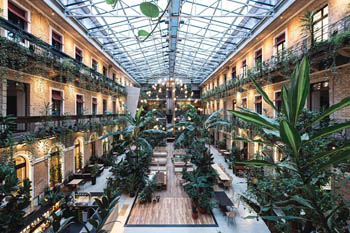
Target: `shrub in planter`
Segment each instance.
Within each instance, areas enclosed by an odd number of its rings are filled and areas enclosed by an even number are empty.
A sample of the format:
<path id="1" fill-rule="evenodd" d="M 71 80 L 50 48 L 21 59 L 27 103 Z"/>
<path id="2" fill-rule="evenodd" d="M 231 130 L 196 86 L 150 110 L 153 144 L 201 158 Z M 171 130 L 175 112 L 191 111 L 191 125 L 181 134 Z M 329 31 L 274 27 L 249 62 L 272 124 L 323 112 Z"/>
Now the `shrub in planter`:
<path id="1" fill-rule="evenodd" d="M 146 203 L 147 199 L 147 195 L 145 190 L 143 190 L 138 194 L 138 198 L 141 204 L 142 204 Z"/>
<path id="2" fill-rule="evenodd" d="M 196 207 L 193 205 L 192 206 L 192 218 L 194 219 L 198 219 L 199 215 L 198 217 L 198 212 Z"/>

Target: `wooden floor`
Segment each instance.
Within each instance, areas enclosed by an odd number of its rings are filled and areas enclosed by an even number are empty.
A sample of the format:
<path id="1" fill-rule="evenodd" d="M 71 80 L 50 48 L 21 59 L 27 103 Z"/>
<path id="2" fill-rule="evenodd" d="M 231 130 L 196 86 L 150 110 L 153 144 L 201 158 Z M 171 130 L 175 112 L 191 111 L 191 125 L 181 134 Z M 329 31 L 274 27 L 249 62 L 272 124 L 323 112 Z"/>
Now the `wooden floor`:
<path id="1" fill-rule="evenodd" d="M 140 204 L 137 199 L 132 209 L 126 226 L 141 225 L 197 225 L 202 226 L 200 225 L 216 226 L 215 220 L 211 214 L 199 214 L 199 218 L 195 220 L 192 217 L 191 200 L 184 191 L 182 186 L 177 183 L 172 162 L 171 159 L 173 148 L 172 144 L 168 144 L 168 156 L 167 169 L 168 177 L 167 188 L 168 189 L 155 193 L 161 197 L 159 203 L 152 203 Z"/>

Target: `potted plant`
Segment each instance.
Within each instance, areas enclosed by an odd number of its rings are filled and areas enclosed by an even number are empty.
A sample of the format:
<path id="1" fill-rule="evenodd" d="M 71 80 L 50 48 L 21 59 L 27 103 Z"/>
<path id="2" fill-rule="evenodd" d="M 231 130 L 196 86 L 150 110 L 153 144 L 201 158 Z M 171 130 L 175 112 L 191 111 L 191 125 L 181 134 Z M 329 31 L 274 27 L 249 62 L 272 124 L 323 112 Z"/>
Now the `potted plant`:
<path id="1" fill-rule="evenodd" d="M 212 206 L 212 203 L 209 196 L 205 193 L 201 195 L 200 200 L 198 204 L 198 209 L 201 214 L 205 214 L 206 213 L 210 210 L 211 210 Z"/>
<path id="2" fill-rule="evenodd" d="M 196 206 L 192 205 L 192 218 L 194 219 L 198 219 L 198 212 Z"/>
<path id="3" fill-rule="evenodd" d="M 138 194 L 138 198 L 141 204 L 142 204 L 146 203 L 147 199 L 147 195 L 145 190 L 143 190 Z"/>
<path id="4" fill-rule="evenodd" d="M 99 167 L 96 163 L 91 169 L 91 173 L 92 185 L 95 185 L 96 184 L 96 180 L 97 174 L 99 170 Z"/>

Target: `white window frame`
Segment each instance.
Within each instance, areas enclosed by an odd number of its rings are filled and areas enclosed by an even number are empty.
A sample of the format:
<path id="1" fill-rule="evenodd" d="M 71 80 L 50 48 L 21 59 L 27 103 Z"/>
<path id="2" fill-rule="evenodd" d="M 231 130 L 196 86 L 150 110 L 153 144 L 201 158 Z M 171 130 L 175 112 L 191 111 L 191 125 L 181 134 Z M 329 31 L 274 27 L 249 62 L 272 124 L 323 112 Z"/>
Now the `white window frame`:
<path id="1" fill-rule="evenodd" d="M 82 51 L 82 64 L 84 64 L 84 50 L 80 47 L 75 44 L 74 45 L 74 57 L 76 60 L 76 49 L 78 49 Z"/>
<path id="2" fill-rule="evenodd" d="M 50 87 L 49 89 L 50 91 L 50 105 L 51 111 L 50 109 L 51 113 L 50 111 L 51 116 L 53 114 L 52 109 L 51 107 L 53 103 L 52 100 L 52 92 L 53 90 L 58 91 L 60 91 L 62 94 L 62 115 L 60 116 L 63 116 L 65 112 L 64 109 L 65 109 L 64 102 L 65 104 L 64 94 L 64 90 L 62 89 Z"/>
<path id="3" fill-rule="evenodd" d="M 91 96 L 91 115 L 93 115 L 93 99 L 95 98 L 97 100 L 96 115 L 98 115 L 98 98 L 95 96 Z"/>
<path id="4" fill-rule="evenodd" d="M 50 32 L 50 36 L 49 41 L 50 39 L 50 45 L 52 45 L 52 39 L 53 41 L 52 37 L 52 33 L 53 31 L 58 34 L 62 37 L 62 47 L 61 52 L 64 52 L 65 50 L 64 35 L 57 30 L 55 29 L 50 25 L 49 28 Z"/>
<path id="5" fill-rule="evenodd" d="M 83 97 L 83 109 L 82 110 L 84 110 L 85 104 L 84 99 L 85 101 L 85 95 L 80 93 L 75 93 L 75 115 L 77 115 L 77 96 L 79 95 Z M 82 111 L 82 115 L 84 115 L 84 112 Z"/>

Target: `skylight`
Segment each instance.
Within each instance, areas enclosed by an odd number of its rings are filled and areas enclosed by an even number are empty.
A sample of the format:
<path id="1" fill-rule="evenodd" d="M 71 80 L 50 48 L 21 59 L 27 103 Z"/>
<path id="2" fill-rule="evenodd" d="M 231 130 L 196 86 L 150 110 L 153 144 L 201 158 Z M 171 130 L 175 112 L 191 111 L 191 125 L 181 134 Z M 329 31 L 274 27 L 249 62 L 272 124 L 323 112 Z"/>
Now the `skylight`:
<path id="1" fill-rule="evenodd" d="M 185 82 L 199 83 L 213 72 L 241 42 L 250 36 L 252 31 L 264 18 L 273 16 L 274 8 L 278 2 L 282 0 L 172 0 L 170 8 L 150 38 L 143 43 L 136 37 L 139 29 L 151 31 L 156 22 L 142 15 L 138 5 L 145 0 L 120 0 L 115 10 L 103 0 L 56 0 L 64 7 L 66 16 L 75 18 L 86 30 L 89 36 L 99 41 L 103 48 L 107 52 L 134 78 L 140 83 L 155 82 L 159 79 L 181 79 Z M 158 4 L 163 11 L 166 7 L 167 0 L 153 1 Z"/>

